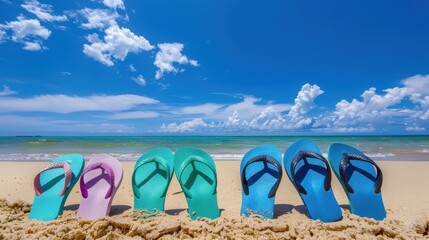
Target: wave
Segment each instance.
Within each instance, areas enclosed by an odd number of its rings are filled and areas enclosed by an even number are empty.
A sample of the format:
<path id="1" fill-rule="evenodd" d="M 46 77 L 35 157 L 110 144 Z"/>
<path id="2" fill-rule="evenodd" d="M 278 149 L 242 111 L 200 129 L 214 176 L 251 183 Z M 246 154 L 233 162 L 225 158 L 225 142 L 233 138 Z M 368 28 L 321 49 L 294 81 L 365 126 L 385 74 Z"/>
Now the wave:
<path id="1" fill-rule="evenodd" d="M 63 154 L 57 153 L 12 153 L 10 154 L 0 154 L 0 161 L 50 161 Z M 241 153 L 212 153 L 211 155 L 213 159 L 221 161 L 224 160 L 241 160 L 245 154 Z M 107 153 L 121 161 L 135 161 L 144 153 Z M 387 158 L 398 157 L 398 156 L 394 154 L 389 152 L 390 153 L 370 153 L 366 154 L 368 157 L 378 159 L 383 159 Z M 83 154 L 84 158 L 88 160 L 98 153 L 89 153 L 87 154 Z M 321 154 L 327 157 L 326 152 Z"/>

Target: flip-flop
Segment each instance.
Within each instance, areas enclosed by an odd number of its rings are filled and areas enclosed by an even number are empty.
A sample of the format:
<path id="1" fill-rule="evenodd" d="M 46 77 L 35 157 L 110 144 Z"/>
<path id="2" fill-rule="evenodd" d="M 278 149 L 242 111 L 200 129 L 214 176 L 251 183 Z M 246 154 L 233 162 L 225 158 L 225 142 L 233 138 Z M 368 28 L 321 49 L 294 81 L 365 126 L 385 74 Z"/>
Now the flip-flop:
<path id="1" fill-rule="evenodd" d="M 117 159 L 105 154 L 99 154 L 92 157 L 90 161 L 89 161 L 80 178 L 80 188 L 82 196 L 79 208 L 77 212 L 78 216 L 86 219 L 93 220 L 108 216 L 109 216 L 111 205 L 115 194 L 121 183 L 123 175 L 123 169 L 121 164 Z"/>
<path id="2" fill-rule="evenodd" d="M 51 162 L 35 176 L 34 182 L 35 194 L 33 204 L 30 211 L 29 219 L 33 219 L 45 221 L 55 220 L 62 213 L 65 202 L 69 194 L 79 178 L 84 166 L 84 160 L 81 154 L 69 154 L 58 157 Z"/>
<path id="3" fill-rule="evenodd" d="M 332 191 L 331 184 L 332 173 L 328 162 L 321 154 L 320 150 L 314 142 L 308 139 L 302 139 L 289 146 L 284 155 L 284 166 L 287 174 L 290 180 L 298 192 L 307 210 L 307 213 L 310 218 L 314 220 L 319 220 L 323 222 L 331 222 L 340 220 L 342 217 L 342 211 Z"/>
<path id="4" fill-rule="evenodd" d="M 174 167 L 177 178 L 186 197 L 189 209 L 189 214 L 191 219 L 194 220 L 198 218 L 205 218 L 214 219 L 219 217 L 220 213 L 217 200 L 217 175 L 214 161 L 209 154 L 200 149 L 191 147 L 182 147 L 175 152 Z"/>
<path id="5" fill-rule="evenodd" d="M 165 199 L 167 192 L 173 173 L 174 157 L 172 151 L 168 148 L 157 148 L 149 151 L 142 155 L 135 164 L 134 171 L 132 177 L 132 187 L 134 195 L 134 209 L 138 211 L 143 211 L 146 213 L 154 213 L 158 211 L 164 211 Z"/>
<path id="6" fill-rule="evenodd" d="M 362 217 L 372 218 L 378 220 L 382 220 L 386 217 L 386 213 L 381 192 L 382 178 L 382 171 L 376 163 L 359 150 L 345 144 L 333 143 L 328 150 L 328 158 L 336 176 L 341 183 L 350 203 L 350 209 L 352 213 Z"/>
<path id="7" fill-rule="evenodd" d="M 273 145 L 264 145 L 254 148 L 246 153 L 241 162 L 240 170 L 242 189 L 242 203 L 240 215 L 249 216 L 253 214 L 267 218 L 273 218 L 275 197 L 282 175 L 282 168 L 281 164 L 282 156 L 280 149 Z"/>

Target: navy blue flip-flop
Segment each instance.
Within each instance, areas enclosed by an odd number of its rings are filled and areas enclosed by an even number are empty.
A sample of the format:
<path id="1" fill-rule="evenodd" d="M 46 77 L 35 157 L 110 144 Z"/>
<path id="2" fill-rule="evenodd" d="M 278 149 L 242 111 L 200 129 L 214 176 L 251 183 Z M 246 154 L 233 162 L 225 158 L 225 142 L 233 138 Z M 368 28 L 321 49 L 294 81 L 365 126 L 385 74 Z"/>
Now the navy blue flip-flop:
<path id="1" fill-rule="evenodd" d="M 289 178 L 298 192 L 305 205 L 309 217 L 314 220 L 320 220 L 324 222 L 331 222 L 340 220 L 342 217 L 342 211 L 333 193 L 331 186 L 331 170 L 328 162 L 321 154 L 320 150 L 314 142 L 308 139 L 302 139 L 289 146 L 284 155 L 284 167 Z"/>
<path id="2" fill-rule="evenodd" d="M 282 175 L 282 170 L 281 163 L 282 155 L 280 149 L 273 145 L 263 145 L 255 148 L 246 153 L 241 162 L 240 170 L 242 189 L 242 203 L 240 215 L 248 216 L 254 214 L 266 218 L 273 218 L 275 197 Z"/>
<path id="3" fill-rule="evenodd" d="M 383 178 L 381 169 L 379 167 L 376 163 L 359 150 L 345 144 L 333 143 L 328 150 L 328 159 L 338 179 L 341 183 L 348 198 L 350 205 L 350 209 L 352 213 L 362 217 L 372 218 L 378 220 L 382 220 L 386 217 L 386 213 L 381 193 L 381 187 Z"/>

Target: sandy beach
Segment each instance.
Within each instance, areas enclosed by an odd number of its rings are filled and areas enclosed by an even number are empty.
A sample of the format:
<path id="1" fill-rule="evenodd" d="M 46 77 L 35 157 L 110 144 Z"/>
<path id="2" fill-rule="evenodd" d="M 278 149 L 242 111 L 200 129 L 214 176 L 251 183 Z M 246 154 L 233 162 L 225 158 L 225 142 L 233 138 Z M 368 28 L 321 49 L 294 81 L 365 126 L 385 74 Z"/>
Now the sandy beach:
<path id="1" fill-rule="evenodd" d="M 239 177 L 239 161 L 216 161 L 218 176 L 218 200 L 221 211 L 221 217 L 214 221 L 207 220 L 191 221 L 187 215 L 187 204 L 176 178 L 171 181 L 166 200 L 166 213 L 153 218 L 141 219 L 132 210 L 133 198 L 130 180 L 134 162 L 123 162 L 124 172 L 124 180 L 114 199 L 110 217 L 94 221 L 86 221 L 75 216 L 80 199 L 80 190 L 76 184 L 65 205 L 65 211 L 57 220 L 46 223 L 27 219 L 34 193 L 32 182 L 36 173 L 45 166 L 46 162 L 0 162 L 0 239 L 32 239 L 36 238 L 65 239 L 142 239 L 169 239 L 173 238 L 220 239 L 353 239 L 417 239 L 428 238 L 429 224 L 429 161 L 378 161 L 384 175 L 382 192 L 387 212 L 387 218 L 380 222 L 352 215 L 349 211 L 347 198 L 337 179 L 333 179 L 332 184 L 335 195 L 343 210 L 343 220 L 328 224 L 310 220 L 305 213 L 305 207 L 289 180 L 284 176 L 276 196 L 275 219 L 267 220 L 239 217 L 241 202 L 241 187 Z"/>

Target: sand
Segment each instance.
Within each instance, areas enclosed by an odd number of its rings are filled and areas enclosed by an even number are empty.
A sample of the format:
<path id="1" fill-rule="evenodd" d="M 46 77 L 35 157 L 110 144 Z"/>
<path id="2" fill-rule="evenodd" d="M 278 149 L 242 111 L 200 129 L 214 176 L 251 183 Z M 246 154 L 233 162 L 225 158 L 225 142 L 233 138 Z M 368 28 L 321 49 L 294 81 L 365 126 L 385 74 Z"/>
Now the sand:
<path id="1" fill-rule="evenodd" d="M 299 196 L 285 174 L 277 193 L 274 220 L 264 220 L 257 218 L 247 218 L 239 216 L 241 201 L 241 188 L 239 174 L 239 161 L 217 161 L 218 181 L 218 199 L 222 217 L 213 221 L 209 220 L 191 221 L 188 217 L 186 200 L 176 179 L 173 179 L 167 194 L 166 203 L 166 212 L 156 217 L 144 219 L 132 211 L 133 198 L 130 180 L 134 162 L 123 162 L 124 170 L 124 179 L 113 202 L 111 216 L 95 221 L 89 221 L 76 217 L 80 196 L 79 187 L 75 186 L 66 203 L 65 212 L 56 220 L 48 223 L 27 219 L 34 193 L 32 182 L 34 176 L 47 162 L 0 162 L 0 239 L 146 239 L 188 239 L 192 238 L 199 239 L 425 239 L 429 239 L 429 162 L 383 161 L 378 162 L 384 173 L 384 181 L 382 192 L 387 211 L 387 218 L 379 222 L 350 214 L 347 198 L 336 178 L 332 182 L 334 192 L 343 210 L 343 220 L 333 223 L 324 223 L 308 219 Z"/>

